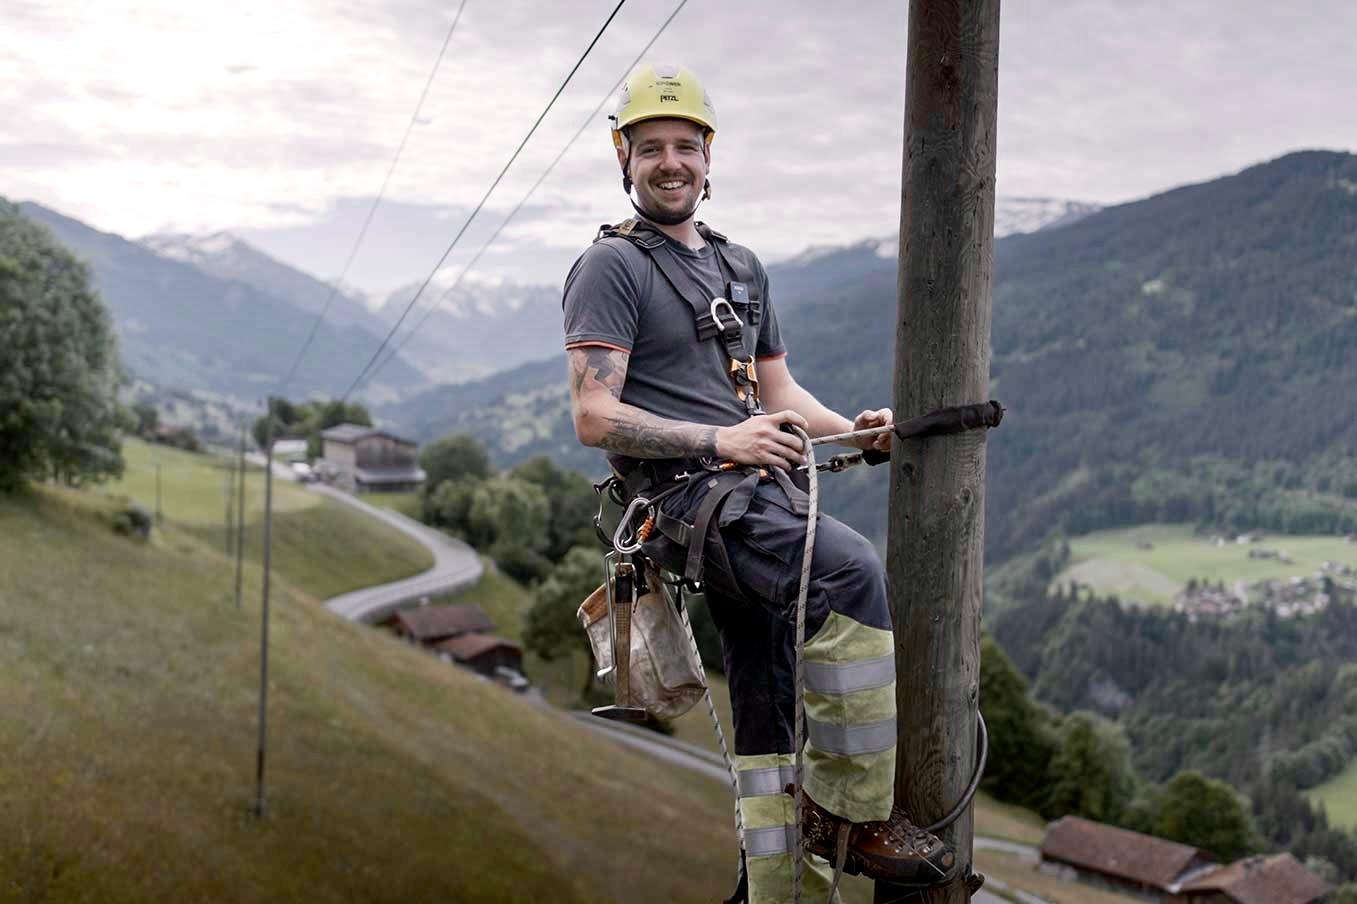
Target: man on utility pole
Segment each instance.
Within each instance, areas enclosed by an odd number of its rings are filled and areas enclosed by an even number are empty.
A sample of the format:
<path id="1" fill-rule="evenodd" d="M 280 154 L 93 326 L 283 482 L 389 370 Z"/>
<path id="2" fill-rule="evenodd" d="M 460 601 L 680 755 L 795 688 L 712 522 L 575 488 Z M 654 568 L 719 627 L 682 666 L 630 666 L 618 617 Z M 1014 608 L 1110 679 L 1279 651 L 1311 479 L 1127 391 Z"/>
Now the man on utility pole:
<path id="1" fill-rule="evenodd" d="M 799 567 L 807 533 L 808 496 L 790 477 L 804 461 L 802 440 L 787 427 L 825 437 L 890 423 L 890 410 L 863 411 L 853 421 L 826 408 L 791 377 L 764 269 L 753 253 L 693 219 L 698 206 L 710 193 L 711 144 L 717 125 L 714 107 L 692 71 L 674 66 L 642 66 L 626 81 L 611 131 L 624 186 L 639 217 L 606 228 L 573 266 L 564 291 L 565 328 L 575 428 L 582 443 L 607 450 L 627 502 L 641 497 L 655 506 L 654 532 L 641 549 L 668 570 L 701 582 L 722 640 L 734 714 L 737 782 L 751 904 L 791 901 L 796 812 L 787 789 L 794 777 L 796 707 L 804 702 L 807 729 L 802 830 L 809 851 L 804 900 L 824 900 L 831 888 L 828 860 L 852 872 L 922 887 L 950 877 L 956 857 L 939 839 L 916 828 L 892 802 L 896 742 L 894 645 L 883 569 L 870 543 L 831 517 L 819 518 L 805 609 L 803 701 L 794 696 L 795 619 L 800 586 Z M 889 449 L 888 434 L 855 439 L 858 448 Z"/>
<path id="2" fill-rule="evenodd" d="M 1000 0 L 910 0 L 909 17 L 894 409 L 903 417 L 984 400 L 988 391 Z M 900 441 L 893 452 L 888 538 L 888 565 L 897 639 L 899 726 L 896 799 L 920 818 L 938 819 L 961 798 L 974 769 L 979 686 L 979 617 L 982 594 L 985 485 L 985 432 L 973 431 L 953 435 Z M 967 902 L 973 826 L 969 808 L 943 834 L 963 865 L 955 882 L 923 891 L 914 900 L 936 904 Z M 878 882 L 877 902 L 900 900 L 900 891 Z"/>

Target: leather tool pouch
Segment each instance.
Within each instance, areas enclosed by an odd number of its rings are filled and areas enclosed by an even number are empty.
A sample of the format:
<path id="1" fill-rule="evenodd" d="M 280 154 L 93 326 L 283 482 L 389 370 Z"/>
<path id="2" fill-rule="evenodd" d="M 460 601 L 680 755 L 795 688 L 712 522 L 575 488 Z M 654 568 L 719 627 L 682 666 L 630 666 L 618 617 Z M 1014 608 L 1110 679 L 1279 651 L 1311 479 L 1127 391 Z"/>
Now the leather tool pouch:
<path id="1" fill-rule="evenodd" d="M 632 614 L 630 678 L 633 701 L 655 719 L 669 720 L 685 714 L 703 696 L 706 688 L 702 671 L 679 614 L 656 570 L 647 562 L 645 574 L 645 592 L 638 597 Z M 605 587 L 601 585 L 580 605 L 577 615 L 588 636 L 597 667 L 601 670 L 612 666 L 610 628 Z"/>

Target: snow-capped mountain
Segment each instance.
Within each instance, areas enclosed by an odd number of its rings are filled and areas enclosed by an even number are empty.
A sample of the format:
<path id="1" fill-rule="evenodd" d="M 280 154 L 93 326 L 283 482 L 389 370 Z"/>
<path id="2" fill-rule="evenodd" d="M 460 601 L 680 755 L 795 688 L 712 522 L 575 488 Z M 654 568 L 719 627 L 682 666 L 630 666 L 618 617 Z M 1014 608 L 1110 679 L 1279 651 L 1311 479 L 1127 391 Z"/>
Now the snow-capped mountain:
<path id="1" fill-rule="evenodd" d="M 1034 232 L 1068 225 L 1101 209 L 1100 205 L 1084 202 L 1061 199 L 1032 197 L 1000 197 L 996 199 L 994 237 L 999 238 L 1013 234 Z M 883 258 L 895 259 L 898 252 L 898 237 L 891 236 L 883 239 L 866 239 L 848 246 L 813 246 L 779 263 L 788 266 L 802 266 L 822 257 L 843 252 L 845 248 L 866 249 Z"/>
<path id="2" fill-rule="evenodd" d="M 176 234 L 159 234 L 143 237 L 138 243 L 159 255 L 191 264 L 218 278 L 239 282 L 288 301 L 305 310 L 316 312 L 326 305 L 333 291 L 331 285 L 280 261 L 228 232 L 217 232 L 206 235 Z M 373 332 L 382 328 L 382 321 L 373 315 L 361 293 L 346 287 L 329 302 L 327 321 L 339 326 L 356 325 Z"/>
<path id="3" fill-rule="evenodd" d="M 466 279 L 449 294 L 445 285 L 431 284 L 422 294 L 402 326 L 399 336 L 403 337 L 419 323 L 418 332 L 403 351 L 435 380 L 461 382 L 561 352 L 561 296 L 559 287 L 524 285 L 501 279 L 484 280 Z M 413 283 L 390 294 L 376 314 L 389 325 L 397 321 L 420 287 Z"/>

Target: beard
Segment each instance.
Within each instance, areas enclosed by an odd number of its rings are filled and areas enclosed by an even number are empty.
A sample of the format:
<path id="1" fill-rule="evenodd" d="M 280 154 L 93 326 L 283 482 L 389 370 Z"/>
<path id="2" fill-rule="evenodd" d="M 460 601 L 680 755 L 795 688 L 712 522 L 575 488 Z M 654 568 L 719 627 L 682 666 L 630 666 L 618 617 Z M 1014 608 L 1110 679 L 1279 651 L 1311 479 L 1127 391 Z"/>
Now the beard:
<path id="1" fill-rule="evenodd" d="M 636 186 L 636 197 L 633 201 L 633 207 L 647 219 L 661 225 L 673 226 L 683 223 L 694 215 L 699 203 L 701 190 L 690 180 L 684 190 L 673 197 L 665 197 L 665 193 L 656 188 Z"/>

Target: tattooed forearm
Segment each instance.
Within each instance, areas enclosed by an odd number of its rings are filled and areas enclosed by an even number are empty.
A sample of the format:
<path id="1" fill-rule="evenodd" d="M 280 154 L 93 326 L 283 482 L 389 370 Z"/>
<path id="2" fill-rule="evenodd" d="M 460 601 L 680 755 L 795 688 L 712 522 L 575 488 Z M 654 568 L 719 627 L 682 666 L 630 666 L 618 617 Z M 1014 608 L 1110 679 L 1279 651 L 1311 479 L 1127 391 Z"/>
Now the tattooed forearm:
<path id="1" fill-rule="evenodd" d="M 567 350 L 574 421 L 577 435 L 583 443 L 622 455 L 639 458 L 666 458 L 714 455 L 716 451 L 716 427 L 663 418 L 620 401 L 627 371 L 630 354 L 601 346 L 583 346 Z"/>
<path id="2" fill-rule="evenodd" d="M 714 456 L 716 452 L 716 427 L 661 418 L 629 405 L 621 405 L 607 418 L 608 428 L 599 445 L 609 451 L 637 458 L 664 458 Z"/>

